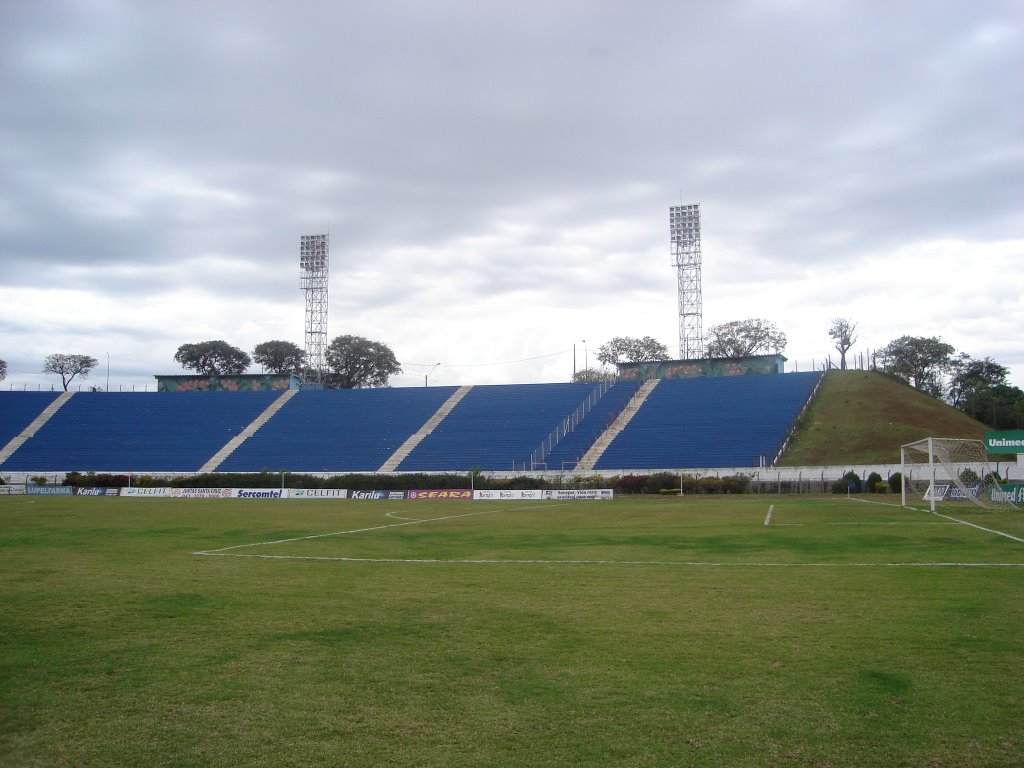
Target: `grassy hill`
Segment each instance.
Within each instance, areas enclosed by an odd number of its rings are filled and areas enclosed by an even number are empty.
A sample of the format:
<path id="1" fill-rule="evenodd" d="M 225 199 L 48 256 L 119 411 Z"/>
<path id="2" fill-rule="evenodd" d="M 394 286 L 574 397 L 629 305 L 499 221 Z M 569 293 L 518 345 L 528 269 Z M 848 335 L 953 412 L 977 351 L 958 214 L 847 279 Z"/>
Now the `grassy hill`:
<path id="1" fill-rule="evenodd" d="M 988 427 L 959 411 L 892 378 L 876 372 L 860 371 L 831 371 L 825 375 L 814 402 L 799 422 L 796 435 L 789 449 L 779 462 L 780 466 L 892 463 L 899 462 L 901 445 L 927 437 L 950 437 L 982 439 Z"/>

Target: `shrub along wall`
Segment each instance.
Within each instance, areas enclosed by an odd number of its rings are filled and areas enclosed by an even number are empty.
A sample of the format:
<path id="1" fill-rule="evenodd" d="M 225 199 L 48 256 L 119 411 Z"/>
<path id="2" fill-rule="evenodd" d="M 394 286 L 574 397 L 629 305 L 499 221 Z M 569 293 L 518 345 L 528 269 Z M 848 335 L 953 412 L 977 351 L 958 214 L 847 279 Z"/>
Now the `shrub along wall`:
<path id="1" fill-rule="evenodd" d="M 741 475 L 722 477 L 697 477 L 667 473 L 627 475 L 609 478 L 601 476 L 574 476 L 557 480 L 525 475 L 509 478 L 493 478 L 475 471 L 471 480 L 469 474 L 347 474 L 327 478 L 306 474 L 270 472 L 250 473 L 212 473 L 176 478 L 163 478 L 144 475 L 118 475 L 71 472 L 66 475 L 63 484 L 82 487 L 192 487 L 277 488 L 343 488 L 351 490 L 395 490 L 468 488 L 493 490 L 512 489 L 565 489 L 612 488 L 616 494 L 650 494 L 655 495 L 686 494 L 731 494 L 752 492 L 751 478 Z"/>

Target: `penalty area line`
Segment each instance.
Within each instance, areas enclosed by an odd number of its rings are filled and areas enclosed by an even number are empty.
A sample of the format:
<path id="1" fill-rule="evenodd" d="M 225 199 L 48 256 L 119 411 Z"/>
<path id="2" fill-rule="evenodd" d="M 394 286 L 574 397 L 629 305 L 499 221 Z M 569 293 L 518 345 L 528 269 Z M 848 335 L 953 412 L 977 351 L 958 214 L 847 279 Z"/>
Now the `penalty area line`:
<path id="1" fill-rule="evenodd" d="M 401 522 L 370 527 L 288 538 L 276 540 L 256 542 L 203 551 L 192 552 L 193 555 L 217 555 L 239 549 L 280 544 L 359 533 L 375 531 L 407 526 L 443 521 L 508 511 L 514 511 L 538 508 L 539 504 L 530 506 L 497 508 L 435 518 L 411 519 Z"/>
<path id="2" fill-rule="evenodd" d="M 386 564 L 487 565 L 550 565 L 645 566 L 707 567 L 712 568 L 854 568 L 858 569 L 875 568 L 1024 568 L 1024 563 L 938 562 L 846 563 L 826 563 L 818 562 L 798 563 L 788 562 L 776 563 L 696 561 L 570 559 L 452 559 L 430 558 L 361 558 L 338 556 L 311 556 L 238 553 L 213 550 L 193 555 L 276 560 L 325 561 L 355 563 Z"/>
<path id="3" fill-rule="evenodd" d="M 893 526 L 916 525 L 954 525 L 954 523 L 906 521 L 872 521 L 821 523 L 772 523 L 772 517 L 775 505 L 771 505 L 764 520 L 764 527 L 809 527 L 848 526 Z M 869 503 L 881 504 L 882 502 L 865 501 Z M 896 506 L 898 509 L 898 505 L 887 504 L 886 506 Z"/>
<path id="4" fill-rule="evenodd" d="M 982 526 L 954 517 L 937 512 L 934 512 L 935 515 L 974 528 L 1024 544 L 1024 539 L 1004 532 Z"/>
<path id="5" fill-rule="evenodd" d="M 948 515 L 928 510 L 923 510 L 917 507 L 900 505 L 877 501 L 873 501 L 864 499 L 854 499 L 863 503 L 872 503 L 924 512 L 930 514 L 967 526 L 999 536 L 1007 538 L 1020 543 L 1024 543 L 1024 538 L 1018 537 L 1008 533 L 989 528 L 964 520 Z"/>

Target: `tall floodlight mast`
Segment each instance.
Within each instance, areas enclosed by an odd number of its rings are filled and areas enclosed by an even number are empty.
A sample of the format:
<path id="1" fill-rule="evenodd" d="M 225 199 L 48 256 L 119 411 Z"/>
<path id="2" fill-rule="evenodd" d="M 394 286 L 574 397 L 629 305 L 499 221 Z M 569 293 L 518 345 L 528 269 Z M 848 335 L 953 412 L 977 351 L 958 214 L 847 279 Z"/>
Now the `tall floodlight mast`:
<path id="1" fill-rule="evenodd" d="M 672 264 L 677 270 L 679 321 L 679 359 L 699 359 L 703 357 L 701 267 L 702 260 L 700 215 L 699 204 L 670 206 L 670 241 Z"/>
<path id="2" fill-rule="evenodd" d="M 325 355 L 327 344 L 329 251 L 329 234 L 316 235 L 302 235 L 300 239 L 300 287 L 305 295 L 305 347 L 307 366 L 303 384 L 315 387 L 322 387 L 325 379 Z"/>

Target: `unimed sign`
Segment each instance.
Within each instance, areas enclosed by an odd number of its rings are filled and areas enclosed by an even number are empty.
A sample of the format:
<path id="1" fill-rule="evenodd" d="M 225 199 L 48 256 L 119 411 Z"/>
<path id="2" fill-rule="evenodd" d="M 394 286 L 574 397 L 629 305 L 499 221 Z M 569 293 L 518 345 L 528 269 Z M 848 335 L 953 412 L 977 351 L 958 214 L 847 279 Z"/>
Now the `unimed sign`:
<path id="1" fill-rule="evenodd" d="M 1024 505 L 1024 484 L 1002 484 L 989 489 L 989 501 L 996 503 L 1010 503 L 1020 505 Z"/>
<path id="2" fill-rule="evenodd" d="M 985 433 L 985 445 L 987 453 L 996 454 L 1017 454 L 1024 453 L 1024 430 L 1010 430 L 1008 431 L 990 431 Z"/>

